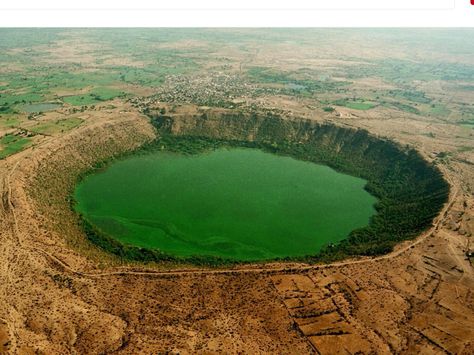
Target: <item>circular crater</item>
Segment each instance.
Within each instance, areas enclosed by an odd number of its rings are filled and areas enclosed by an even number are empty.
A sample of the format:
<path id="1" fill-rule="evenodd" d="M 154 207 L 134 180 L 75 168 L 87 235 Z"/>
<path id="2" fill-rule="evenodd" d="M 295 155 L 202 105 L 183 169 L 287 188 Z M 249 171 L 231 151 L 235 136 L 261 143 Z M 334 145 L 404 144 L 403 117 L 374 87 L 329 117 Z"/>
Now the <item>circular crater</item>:
<path id="1" fill-rule="evenodd" d="M 211 265 L 240 262 L 279 260 L 330 261 L 356 255 L 376 255 L 389 252 L 397 242 L 414 237 L 429 226 L 447 200 L 449 189 L 438 169 L 424 160 L 416 151 L 373 136 L 364 131 L 303 120 L 288 120 L 275 116 L 221 112 L 177 117 L 150 114 L 160 138 L 133 154 L 108 164 L 101 170 L 87 175 L 78 185 L 74 194 L 76 211 L 80 213 L 88 239 L 106 250 L 127 259 L 143 261 L 177 261 Z"/>

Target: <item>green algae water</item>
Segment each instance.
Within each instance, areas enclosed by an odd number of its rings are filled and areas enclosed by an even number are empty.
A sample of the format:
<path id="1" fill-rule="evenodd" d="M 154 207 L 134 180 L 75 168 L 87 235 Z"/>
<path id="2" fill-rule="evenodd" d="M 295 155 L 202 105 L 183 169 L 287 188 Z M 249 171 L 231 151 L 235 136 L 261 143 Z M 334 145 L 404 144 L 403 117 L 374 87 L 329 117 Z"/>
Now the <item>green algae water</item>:
<path id="1" fill-rule="evenodd" d="M 29 113 L 38 112 L 43 112 L 52 111 L 62 106 L 60 105 L 62 104 L 54 103 L 36 103 L 34 104 L 28 104 L 24 105 L 21 107 L 22 111 Z"/>
<path id="2" fill-rule="evenodd" d="M 185 155 L 163 151 L 133 156 L 113 163 L 103 171 L 87 176 L 75 189 L 76 209 L 85 219 L 99 230 L 124 244 L 158 250 L 176 257 L 205 256 L 215 256 L 238 261 L 253 261 L 289 257 L 298 257 L 316 254 L 322 246 L 342 240 L 353 230 L 367 225 L 371 216 L 375 213 L 374 204 L 377 199 L 364 190 L 365 180 L 339 173 L 328 167 L 248 148 L 223 148 L 195 155 Z"/>

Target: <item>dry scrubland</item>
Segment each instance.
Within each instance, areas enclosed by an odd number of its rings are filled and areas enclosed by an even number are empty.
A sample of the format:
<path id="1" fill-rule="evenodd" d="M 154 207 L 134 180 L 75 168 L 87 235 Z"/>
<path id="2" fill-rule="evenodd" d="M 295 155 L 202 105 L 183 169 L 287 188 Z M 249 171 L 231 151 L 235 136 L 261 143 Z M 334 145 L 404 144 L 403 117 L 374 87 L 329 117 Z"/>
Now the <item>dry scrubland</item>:
<path id="1" fill-rule="evenodd" d="M 358 37 L 357 33 L 330 43 L 322 36 L 260 44 L 258 37 L 240 42 L 241 33 L 227 32 L 236 43 L 210 49 L 203 38 L 191 39 L 175 38 L 153 45 L 153 50 L 180 53 L 179 59 L 193 58 L 193 74 L 183 69 L 192 64 L 161 62 L 167 72 L 158 83 L 133 82 L 150 63 L 132 55 L 113 56 L 113 51 L 83 38 L 81 33 L 67 32 L 50 47 L 40 43 L 32 47 L 45 54 L 37 59 L 53 67 L 73 63 L 83 71 L 96 71 L 119 65 L 134 69 L 131 82 L 114 83 L 116 89 L 133 91 L 133 97 L 109 98 L 74 107 L 74 99 L 67 99 L 62 107 L 29 120 L 26 113 L 2 113 L 0 135 L 12 134 L 30 139 L 24 149 L 0 161 L 0 240 L 0 353 L 155 353 L 159 352 L 202 353 L 210 352 L 283 353 L 442 353 L 471 354 L 474 350 L 474 272 L 466 255 L 474 229 L 474 149 L 472 125 L 467 124 L 474 99 L 474 91 L 464 88 L 474 84 L 464 71 L 458 78 L 428 77 L 432 70 L 412 80 L 418 70 L 405 74 L 408 64 L 388 73 L 377 72 L 372 60 L 408 60 L 414 67 L 425 59 L 445 64 L 436 67 L 445 76 L 474 61 L 472 47 L 457 51 L 448 47 L 435 51 L 426 40 L 412 44 L 408 35 L 399 43 L 387 42 L 383 36 Z M 91 168 L 95 162 L 137 147 L 156 135 L 145 114 L 147 107 L 162 109 L 176 117 L 219 109 L 203 106 L 236 106 L 243 110 L 273 111 L 287 117 L 300 117 L 368 130 L 372 133 L 414 146 L 428 161 L 436 161 L 451 185 L 450 200 L 430 231 L 411 242 L 399 245 L 391 255 L 374 259 L 350 260 L 332 265 L 272 264 L 208 270 L 182 265 L 142 265 L 125 263 L 88 244 L 75 216 L 70 210 L 69 192 L 80 173 Z M 336 85 L 335 89 L 314 89 L 307 93 L 288 91 L 288 82 L 282 75 L 296 75 L 289 83 L 316 88 L 321 80 L 301 82 L 326 73 L 325 85 Z M 421 91 L 430 102 L 412 93 L 411 101 L 397 91 L 401 87 Z M 55 95 L 70 95 L 93 88 L 57 88 Z M 346 78 L 346 68 L 373 71 L 356 78 Z M 21 70 L 22 61 L 8 66 L 9 70 Z M 266 67 L 272 75 L 265 74 L 249 67 Z M 336 81 L 351 81 L 342 92 Z M 391 78 L 407 77 L 406 83 Z M 251 70 L 252 81 L 243 75 Z M 10 90 L 2 88 L 2 98 Z"/>

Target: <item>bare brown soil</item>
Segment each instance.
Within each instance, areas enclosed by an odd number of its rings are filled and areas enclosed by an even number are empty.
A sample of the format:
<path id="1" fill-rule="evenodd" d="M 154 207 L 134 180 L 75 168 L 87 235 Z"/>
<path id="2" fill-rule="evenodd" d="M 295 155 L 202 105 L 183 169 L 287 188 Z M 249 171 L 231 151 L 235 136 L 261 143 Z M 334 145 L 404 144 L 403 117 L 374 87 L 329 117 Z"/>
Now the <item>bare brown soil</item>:
<path id="1" fill-rule="evenodd" d="M 129 106 L 116 102 L 117 109 L 98 109 L 84 113 L 84 124 L 62 135 L 41 138 L 35 146 L 0 162 L 0 190 L 3 198 L 0 207 L 0 352 L 57 354 L 70 353 L 226 353 L 445 353 L 470 354 L 474 352 L 474 272 L 465 256 L 474 229 L 473 166 L 453 159 L 443 170 L 452 186 L 450 201 L 431 229 L 417 239 L 399 246 L 395 252 L 381 258 L 352 260 L 329 265 L 274 264 L 245 266 L 222 270 L 203 270 L 185 266 L 127 265 L 88 244 L 69 206 L 66 193 L 79 173 L 101 160 L 135 147 L 154 137 L 154 132 L 146 119 Z M 436 140 L 425 141 L 399 133 L 403 131 L 414 132 L 427 123 L 405 118 L 386 122 L 372 118 L 348 118 L 344 124 L 366 128 L 378 134 L 391 136 L 403 143 L 414 143 L 428 159 L 443 145 L 456 147 L 457 141 L 450 139 L 452 132 L 439 130 Z M 307 110 L 294 114 L 318 119 Z M 323 119 L 340 120 L 329 116 Z"/>

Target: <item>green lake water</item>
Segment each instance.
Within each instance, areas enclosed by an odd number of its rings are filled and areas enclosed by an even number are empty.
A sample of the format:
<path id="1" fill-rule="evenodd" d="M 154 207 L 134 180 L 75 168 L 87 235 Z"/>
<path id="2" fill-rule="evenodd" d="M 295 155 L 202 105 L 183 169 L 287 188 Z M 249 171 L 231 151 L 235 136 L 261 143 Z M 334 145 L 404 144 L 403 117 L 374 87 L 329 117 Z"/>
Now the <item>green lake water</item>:
<path id="1" fill-rule="evenodd" d="M 156 249 L 175 256 L 210 255 L 245 261 L 272 259 L 280 257 L 295 257 L 314 254 L 325 244 L 337 242 L 345 238 L 351 230 L 367 225 L 371 216 L 375 213 L 373 206 L 377 199 L 363 189 L 367 181 L 337 172 L 328 167 L 248 148 L 221 149 L 192 156 L 166 152 L 156 152 L 144 155 L 138 155 L 114 162 L 103 171 L 87 176 L 75 189 L 76 210 L 97 228 L 125 244 Z"/>
<path id="2" fill-rule="evenodd" d="M 52 111 L 62 106 L 60 105 L 62 104 L 52 103 L 36 103 L 32 104 L 28 104 L 21 106 L 21 110 L 28 113 L 39 112 L 43 112 Z"/>

